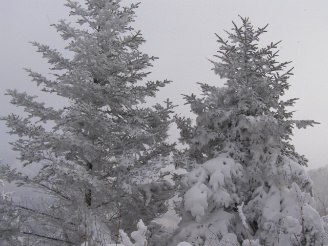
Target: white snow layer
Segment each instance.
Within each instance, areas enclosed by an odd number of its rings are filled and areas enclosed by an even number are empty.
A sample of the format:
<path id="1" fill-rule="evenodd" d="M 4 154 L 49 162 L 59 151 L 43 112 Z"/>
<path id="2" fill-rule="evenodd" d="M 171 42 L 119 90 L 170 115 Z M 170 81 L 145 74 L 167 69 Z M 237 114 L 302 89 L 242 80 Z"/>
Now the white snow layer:
<path id="1" fill-rule="evenodd" d="M 234 190 L 230 183 L 232 176 L 236 177 L 241 174 L 242 167 L 232 159 L 223 154 L 206 162 L 198 168 L 195 169 L 188 174 L 186 182 L 189 186 L 193 186 L 184 194 L 184 207 L 186 211 L 190 211 L 193 217 L 195 217 L 196 221 L 200 222 L 202 217 L 205 215 L 205 211 L 208 207 L 208 200 L 211 198 L 219 205 L 227 207 L 234 202 L 236 197 L 230 192 Z M 226 182 L 229 182 L 229 187 L 231 187 L 231 191 L 228 191 L 226 187 Z"/>

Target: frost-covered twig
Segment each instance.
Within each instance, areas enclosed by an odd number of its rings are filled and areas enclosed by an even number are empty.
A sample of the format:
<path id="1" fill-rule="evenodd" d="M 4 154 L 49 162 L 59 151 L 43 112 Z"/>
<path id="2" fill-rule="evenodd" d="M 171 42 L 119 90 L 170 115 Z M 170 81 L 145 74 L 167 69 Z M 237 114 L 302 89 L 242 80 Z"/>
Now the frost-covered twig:
<path id="1" fill-rule="evenodd" d="M 245 215 L 244 214 L 242 209 L 244 205 L 244 202 L 242 202 L 242 204 L 238 206 L 237 205 L 239 215 L 242 221 L 242 223 L 247 230 L 249 231 L 249 227 L 246 220 L 247 220 Z"/>

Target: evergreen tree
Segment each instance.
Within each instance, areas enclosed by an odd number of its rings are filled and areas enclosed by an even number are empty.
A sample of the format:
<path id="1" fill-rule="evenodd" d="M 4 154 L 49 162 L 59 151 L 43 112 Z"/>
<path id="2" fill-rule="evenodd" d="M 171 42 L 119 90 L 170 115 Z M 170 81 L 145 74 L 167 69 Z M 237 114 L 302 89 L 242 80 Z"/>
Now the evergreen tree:
<path id="1" fill-rule="evenodd" d="M 324 228 L 319 215 L 313 208 L 313 200 L 311 196 L 311 180 L 304 170 L 307 160 L 297 153 L 290 142 L 294 126 L 301 128 L 312 126 L 316 122 L 308 120 L 303 121 L 293 120 L 293 112 L 288 111 L 288 107 L 294 106 L 296 99 L 285 100 L 281 97 L 289 87 L 288 79 L 293 74 L 286 68 L 289 62 L 280 63 L 276 61 L 278 43 L 272 43 L 262 49 L 258 45 L 260 36 L 266 32 L 266 27 L 254 29 L 248 19 L 241 18 L 242 24 L 239 28 L 234 22 L 232 32 L 228 32 L 228 41 L 217 35 L 221 47 L 218 56 L 220 62 L 213 61 L 215 74 L 226 80 L 225 86 L 220 88 L 204 84 L 200 84 L 204 96 L 199 98 L 194 95 L 184 97 L 197 117 L 194 127 L 190 119 L 177 118 L 177 124 L 181 131 L 181 141 L 188 144 L 189 148 L 185 153 L 189 160 L 186 166 L 192 169 L 181 182 L 185 190 L 180 211 L 182 218 L 172 246 L 184 240 L 194 245 L 267 245 L 322 245 L 324 238 Z"/>
<path id="2" fill-rule="evenodd" d="M 145 82 L 149 67 L 155 58 L 141 52 L 138 47 L 145 42 L 139 31 L 135 31 L 131 26 L 138 5 L 132 4 L 127 7 L 120 7 L 120 0 L 86 0 L 84 6 L 71 0 L 65 4 L 70 8 L 70 15 L 77 21 L 74 25 L 63 20 L 54 26 L 64 40 L 69 41 L 66 50 L 73 58 L 66 58 L 57 50 L 36 42 L 32 43 L 48 62 L 54 72 L 51 79 L 27 68 L 29 75 L 44 92 L 56 94 L 68 101 L 67 106 L 60 108 L 47 107 L 45 103 L 39 102 L 32 96 L 9 89 L 7 94 L 12 97 L 11 103 L 24 108 L 27 116 L 11 115 L 2 118 L 10 129 L 10 134 L 18 135 L 19 139 L 12 143 L 14 149 L 20 153 L 19 159 L 25 167 L 32 163 L 40 163 L 40 169 L 35 176 L 26 176 L 6 166 L 1 166 L 1 178 L 22 186 L 29 186 L 41 190 L 48 195 L 51 202 L 51 206 L 39 206 L 37 210 L 27 206 L 16 206 L 17 211 L 29 218 L 22 228 L 21 236 L 29 234 L 35 242 L 39 238 L 49 245 L 79 245 L 83 242 L 95 245 L 115 237 L 119 227 L 127 232 L 133 229 L 140 218 L 147 223 L 166 211 L 165 199 L 170 193 L 170 184 L 159 181 L 158 172 L 174 147 L 166 142 L 168 128 L 171 122 L 170 116 L 173 106 L 169 101 L 163 106 L 158 104 L 150 108 L 141 105 L 149 97 L 154 97 L 156 92 L 169 81 Z"/>
<path id="3" fill-rule="evenodd" d="M 18 235 L 19 227 L 19 220 L 16 219 L 19 217 L 15 209 L 13 209 L 11 199 L 11 194 L 3 191 L 3 182 L 4 181 L 0 180 L 0 222 L 1 220 L 0 227 L 0 239 L 1 245 L 5 246 L 14 245 L 21 245 L 16 243 L 18 241 L 16 235 Z"/>
<path id="4" fill-rule="evenodd" d="M 328 187 L 328 182 L 327 178 L 328 174 L 328 166 L 324 166 L 326 167 L 322 167 L 315 169 L 313 169 L 309 170 L 309 174 L 313 182 L 313 195 L 317 205 L 316 209 L 320 214 L 322 216 L 326 216 L 328 211 L 328 198 L 326 190 L 327 185 Z"/>

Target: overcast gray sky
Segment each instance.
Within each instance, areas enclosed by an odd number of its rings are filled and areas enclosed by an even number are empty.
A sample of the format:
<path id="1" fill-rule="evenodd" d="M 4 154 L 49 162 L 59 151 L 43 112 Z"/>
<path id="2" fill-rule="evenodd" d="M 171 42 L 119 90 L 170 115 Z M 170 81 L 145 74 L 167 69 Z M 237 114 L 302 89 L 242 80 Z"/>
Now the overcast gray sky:
<path id="1" fill-rule="evenodd" d="M 206 58 L 212 59 L 219 47 L 214 32 L 226 38 L 224 30 L 231 30 L 233 21 L 240 24 L 239 15 L 249 18 L 255 27 L 262 27 L 269 22 L 268 33 L 262 36 L 261 44 L 265 44 L 281 40 L 279 61 L 293 61 L 295 75 L 291 77 L 290 82 L 292 86 L 287 94 L 288 98 L 300 98 L 295 107 L 295 119 L 314 119 L 322 124 L 306 130 L 296 131 L 293 142 L 298 152 L 305 155 L 310 161 L 308 167 L 313 168 L 328 165 L 326 153 L 328 149 L 328 99 L 326 95 L 328 91 L 328 61 L 328 1 L 324 0 L 311 1 L 307 0 L 196 0 L 140 0 L 141 4 L 136 13 L 137 17 L 134 26 L 141 31 L 147 42 L 142 48 L 144 52 L 161 58 L 155 62 L 149 79 L 157 80 L 168 79 L 173 81 L 171 85 L 161 91 L 157 98 L 160 102 L 169 97 L 175 104 L 182 105 L 176 110 L 183 115 L 189 116 L 189 108 L 183 106 L 182 94 L 200 93 L 196 82 L 202 82 L 218 86 L 223 85 L 222 80 L 211 71 L 212 65 Z M 0 0 L 0 28 L 1 32 L 0 41 L 0 95 L 4 94 L 6 88 L 14 88 L 36 94 L 37 90 L 22 68 L 31 68 L 37 71 L 47 73 L 48 65 L 27 41 L 37 41 L 62 50 L 65 44 L 50 24 L 57 23 L 58 19 L 67 18 L 68 9 L 63 6 L 66 0 Z M 8 142 L 11 138 L 6 134 L 4 123 L 0 121 L 0 158 L 6 163 L 12 162 L 16 154 L 9 149 Z M 8 96 L 0 96 L 0 115 L 5 115 L 12 112 L 19 112 L 17 108 L 10 105 Z M 139 2 L 130 0 L 123 0 L 122 3 Z M 42 96 L 42 100 L 55 100 L 48 97 Z M 178 138 L 177 134 L 173 132 L 172 138 Z"/>

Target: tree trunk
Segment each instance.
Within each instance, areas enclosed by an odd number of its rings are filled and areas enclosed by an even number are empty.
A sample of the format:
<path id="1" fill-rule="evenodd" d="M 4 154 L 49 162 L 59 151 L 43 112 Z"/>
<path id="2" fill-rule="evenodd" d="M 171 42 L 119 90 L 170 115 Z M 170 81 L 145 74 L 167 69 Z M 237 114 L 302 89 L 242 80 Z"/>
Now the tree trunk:
<path id="1" fill-rule="evenodd" d="M 88 207 L 90 207 L 92 203 L 92 193 L 91 189 L 88 189 L 87 187 L 85 194 L 85 201 Z M 92 164 L 88 162 L 87 165 L 87 169 L 90 173 L 92 169 Z"/>

